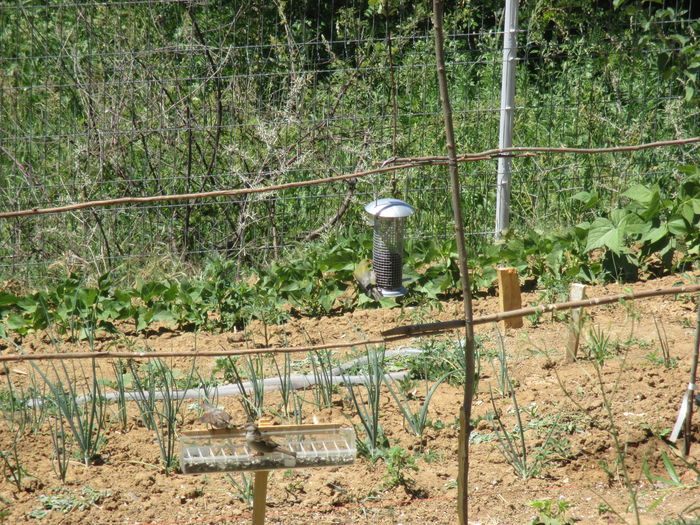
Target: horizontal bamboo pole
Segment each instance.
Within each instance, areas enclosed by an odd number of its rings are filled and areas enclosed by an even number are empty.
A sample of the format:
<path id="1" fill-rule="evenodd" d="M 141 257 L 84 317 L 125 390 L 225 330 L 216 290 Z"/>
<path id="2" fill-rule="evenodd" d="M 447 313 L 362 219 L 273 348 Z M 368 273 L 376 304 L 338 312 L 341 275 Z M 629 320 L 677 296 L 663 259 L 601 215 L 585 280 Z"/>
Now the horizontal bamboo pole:
<path id="1" fill-rule="evenodd" d="M 266 354 L 279 354 L 309 352 L 328 349 L 348 348 L 358 346 L 380 344 L 408 338 L 408 336 L 399 336 L 397 337 L 386 337 L 325 344 L 294 347 L 269 347 L 250 349 L 246 348 L 227 350 L 201 351 L 174 351 L 152 352 L 116 352 L 112 351 L 102 352 L 77 352 L 34 354 L 10 354 L 0 356 L 0 363 L 8 361 L 32 361 L 55 360 L 92 359 L 102 359 L 106 358 L 117 359 L 151 359 L 181 357 L 211 357 L 234 356 Z"/>
<path id="2" fill-rule="evenodd" d="M 278 191 L 292 188 L 330 183 L 399 170 L 421 167 L 428 165 L 444 165 L 448 162 L 446 157 L 435 156 L 402 159 L 394 157 L 380 163 L 380 167 L 360 172 L 318 179 L 251 188 L 244 188 L 194 193 L 162 195 L 143 197 L 128 197 L 81 202 L 52 208 L 33 208 L 0 213 L 0 219 L 34 215 L 60 213 L 89 208 L 101 207 L 119 204 L 131 204 L 211 198 Z M 457 155 L 457 162 L 469 162 L 490 160 L 506 155 L 510 157 L 523 156 L 533 156 L 538 153 L 593 154 L 620 152 L 632 152 L 650 148 L 676 146 L 700 142 L 700 137 L 687 138 L 634 145 L 603 148 L 534 147 L 516 147 L 486 150 L 482 152 Z"/>
<path id="3" fill-rule="evenodd" d="M 700 291 L 700 284 L 676 287 L 664 288 L 599 297 L 585 300 L 545 304 L 476 317 L 472 320 L 474 325 L 495 322 L 515 317 L 519 317 L 542 313 L 567 310 L 582 307 L 587 307 L 608 304 L 624 300 L 631 300 L 664 295 L 691 293 Z M 401 335 L 414 335 L 446 331 L 465 326 L 465 321 L 460 319 L 450 321 L 402 326 L 380 332 L 384 337 L 395 337 Z"/>
<path id="4" fill-rule="evenodd" d="M 402 326 L 381 332 L 382 337 L 369 339 L 295 347 L 270 347 L 251 349 L 243 349 L 208 351 L 124 352 L 78 352 L 35 354 L 10 354 L 0 356 L 0 362 L 87 359 L 149 359 L 179 357 L 210 357 L 309 352 L 326 349 L 336 349 L 367 345 L 378 345 L 410 338 L 420 335 L 429 335 L 453 330 L 465 326 L 463 318 L 450 321 Z M 631 300 L 659 296 L 700 292 L 700 284 L 647 290 L 581 300 L 541 305 L 476 317 L 472 320 L 474 325 L 489 323 L 511 318 L 555 311 L 562 311 L 575 308 L 596 306 L 613 303 L 622 300 Z"/>
<path id="5" fill-rule="evenodd" d="M 661 147 L 676 146 L 700 142 L 700 137 L 691 137 L 687 138 L 623 146 L 617 146 L 601 148 L 544 147 L 536 147 L 522 146 L 487 150 L 475 153 L 460 154 L 457 158 L 458 162 L 473 159 L 493 158 L 495 156 L 504 156 L 522 152 L 537 153 L 541 153 L 594 154 L 617 153 L 634 152 L 652 148 Z M 381 163 L 374 163 L 375 165 L 379 164 L 386 165 L 393 163 L 420 162 L 447 162 L 447 156 L 426 156 L 424 157 L 409 157 L 405 158 L 395 157 Z"/>
<path id="6" fill-rule="evenodd" d="M 193 193 L 160 195 L 141 197 L 126 197 L 82 202 L 50 208 L 33 208 L 0 213 L 0 219 L 4 219 L 24 216 L 62 213 L 84 209 L 115 205 L 155 203 L 155 202 L 206 199 L 260 193 L 275 192 L 294 188 L 325 184 L 348 180 L 405 169 L 417 168 L 429 165 L 440 165 L 447 164 L 447 160 L 425 160 L 384 166 L 364 171 L 316 179 L 274 185 Z M 486 157 L 478 157 L 466 156 L 457 161 L 461 162 L 471 162 L 494 159 L 494 155 Z M 524 153 L 516 156 L 530 156 Z"/>

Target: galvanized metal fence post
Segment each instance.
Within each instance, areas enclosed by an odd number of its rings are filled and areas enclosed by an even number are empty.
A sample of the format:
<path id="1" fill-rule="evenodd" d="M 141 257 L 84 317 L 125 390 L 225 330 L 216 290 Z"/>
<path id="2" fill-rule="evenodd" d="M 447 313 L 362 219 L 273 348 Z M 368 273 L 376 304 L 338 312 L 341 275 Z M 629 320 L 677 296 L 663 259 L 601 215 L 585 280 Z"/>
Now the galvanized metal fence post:
<path id="1" fill-rule="evenodd" d="M 516 64 L 517 50 L 517 42 L 516 31 L 519 0 L 506 0 L 503 39 L 503 52 L 501 102 L 499 136 L 499 148 L 507 148 L 512 146 Z M 495 237 L 497 241 L 509 226 L 509 209 L 511 186 L 511 159 L 505 156 L 498 159 Z"/>

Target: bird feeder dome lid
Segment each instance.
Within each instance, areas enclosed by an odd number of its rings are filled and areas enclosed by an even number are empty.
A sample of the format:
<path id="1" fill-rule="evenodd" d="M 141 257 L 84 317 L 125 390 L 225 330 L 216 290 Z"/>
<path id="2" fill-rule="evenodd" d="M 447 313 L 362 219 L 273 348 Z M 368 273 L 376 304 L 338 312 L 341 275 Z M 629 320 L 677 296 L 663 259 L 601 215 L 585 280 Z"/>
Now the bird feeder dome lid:
<path id="1" fill-rule="evenodd" d="M 374 216 L 380 218 L 402 218 L 410 216 L 414 213 L 414 208 L 408 204 L 398 199 L 392 198 L 382 198 L 368 203 L 365 207 L 365 211 Z"/>

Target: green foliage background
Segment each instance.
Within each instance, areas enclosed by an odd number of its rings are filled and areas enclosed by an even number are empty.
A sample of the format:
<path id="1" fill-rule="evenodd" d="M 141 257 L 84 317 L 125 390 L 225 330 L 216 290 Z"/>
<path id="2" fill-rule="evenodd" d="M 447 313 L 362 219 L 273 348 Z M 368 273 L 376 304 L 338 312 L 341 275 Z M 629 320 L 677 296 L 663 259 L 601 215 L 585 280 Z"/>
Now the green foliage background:
<path id="1" fill-rule="evenodd" d="M 300 181 L 365 169 L 388 158 L 444 154 L 445 150 L 434 63 L 429 3 L 388 0 L 325 2 L 141 2 L 10 3 L 0 6 L 0 211 L 56 206 L 88 200 L 212 191 Z M 354 263 L 369 252 L 371 242 L 361 205 L 375 198 L 393 195 L 411 203 L 418 212 L 408 221 L 407 268 L 415 297 L 434 298 L 454 290 L 456 272 L 447 179 L 444 167 L 424 167 L 391 175 L 244 197 L 101 208 L 70 213 L 0 220 L 0 282 L 20 281 L 22 292 L 5 287 L 0 298 L 0 315 L 8 329 L 23 332 L 54 321 L 70 332 L 72 316 L 91 320 L 92 326 L 110 330 L 115 319 L 132 319 L 138 331 L 158 320 L 194 327 L 223 328 L 244 324 L 251 316 L 283 317 L 282 302 L 313 316 L 357 305 L 358 299 L 346 292 Z M 665 271 L 687 267 L 697 258 L 698 190 L 695 146 L 589 156 L 551 155 L 514 159 L 511 230 L 502 244 L 492 245 L 495 199 L 495 161 L 462 165 L 463 195 L 477 288 L 490 287 L 494 264 L 507 262 L 532 275 L 553 280 L 630 278 L 659 258 Z M 555 2 L 521 1 L 514 141 L 516 145 L 600 147 L 698 136 L 698 13 L 688 12 L 684 2 L 597 2 L 570 0 Z M 474 152 L 497 147 L 500 92 L 502 1 L 449 2 L 446 17 L 448 71 L 459 152 Z"/>

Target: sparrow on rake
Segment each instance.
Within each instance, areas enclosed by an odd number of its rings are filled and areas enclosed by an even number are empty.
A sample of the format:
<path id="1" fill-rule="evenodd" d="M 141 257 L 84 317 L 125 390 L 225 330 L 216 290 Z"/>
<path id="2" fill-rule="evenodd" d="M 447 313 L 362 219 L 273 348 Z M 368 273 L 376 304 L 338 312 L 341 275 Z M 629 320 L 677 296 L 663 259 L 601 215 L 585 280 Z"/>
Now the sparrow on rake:
<path id="1" fill-rule="evenodd" d="M 209 425 L 214 428 L 221 429 L 229 428 L 232 420 L 232 416 L 223 410 L 210 404 L 209 402 L 205 401 L 202 403 L 203 409 L 203 414 L 195 421 Z"/>
<path id="2" fill-rule="evenodd" d="M 296 453 L 280 445 L 270 438 L 263 436 L 256 424 L 251 422 L 245 426 L 246 433 L 245 438 L 247 445 L 259 455 L 276 452 L 285 454 L 296 457 Z"/>

